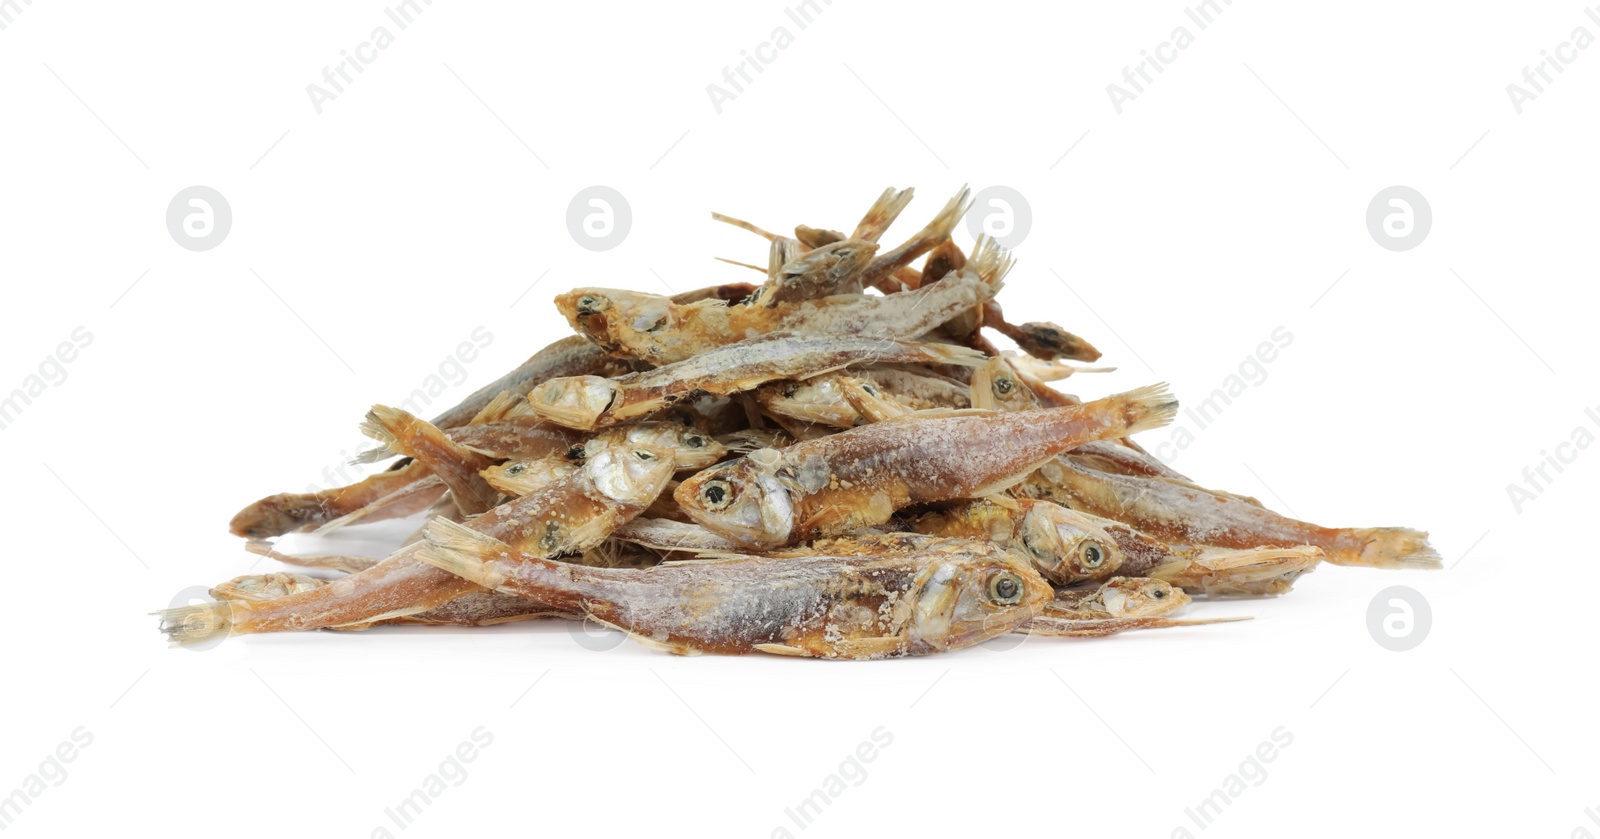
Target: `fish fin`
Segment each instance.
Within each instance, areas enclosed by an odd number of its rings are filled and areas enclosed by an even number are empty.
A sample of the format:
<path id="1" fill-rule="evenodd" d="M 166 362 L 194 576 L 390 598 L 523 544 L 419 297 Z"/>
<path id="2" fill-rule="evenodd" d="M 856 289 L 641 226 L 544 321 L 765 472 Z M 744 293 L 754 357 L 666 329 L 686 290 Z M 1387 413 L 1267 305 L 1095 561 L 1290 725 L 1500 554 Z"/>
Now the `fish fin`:
<path id="1" fill-rule="evenodd" d="M 438 476 L 430 476 L 413 484 L 409 485 L 353 511 L 323 524 L 311 532 L 318 534 L 325 534 L 360 522 L 400 501 L 410 497 L 419 492 L 427 492 L 436 488 L 442 492 L 446 485 Z M 383 518 L 395 517 L 391 515 Z"/>
<path id="2" fill-rule="evenodd" d="M 470 425 L 479 425 L 504 419 L 506 412 L 512 409 L 521 401 L 521 397 L 513 395 L 510 391 L 502 390 L 497 394 L 465 424 Z"/>
<path id="3" fill-rule="evenodd" d="M 347 462 L 353 465 L 375 464 L 396 457 L 399 453 L 390 449 L 387 445 L 382 445 L 359 452 Z"/>
<path id="4" fill-rule="evenodd" d="M 877 242 L 898 217 L 914 196 L 914 189 L 897 190 L 891 186 L 885 190 L 869 209 L 849 238 Z"/>
<path id="5" fill-rule="evenodd" d="M 1123 402 L 1124 419 L 1127 425 L 1126 435 L 1165 426 L 1175 419 L 1179 404 L 1171 392 L 1168 384 L 1163 382 L 1138 388 L 1112 397 Z"/>
<path id="6" fill-rule="evenodd" d="M 866 638 L 845 638 L 833 643 L 831 647 L 838 657 L 858 660 L 886 658 L 903 652 L 905 648 L 903 639 L 895 637 L 868 637 Z"/>
<path id="7" fill-rule="evenodd" d="M 757 651 L 774 655 L 797 657 L 809 657 L 810 653 L 799 647 L 773 643 L 755 644 L 753 648 Z"/>
<path id="8" fill-rule="evenodd" d="M 1343 560 L 1331 555 L 1327 559 L 1334 564 L 1355 565 L 1379 568 L 1436 570 L 1442 568 L 1442 559 L 1428 541 L 1428 533 L 1404 528 L 1368 528 L 1355 530 L 1352 534 L 1364 542 L 1359 557 L 1353 560 Z"/>
<path id="9" fill-rule="evenodd" d="M 786 435 L 777 429 L 756 429 L 752 428 L 717 436 L 716 441 L 733 453 L 747 453 L 763 448 L 780 448 L 787 445 Z"/>
<path id="10" fill-rule="evenodd" d="M 178 645 L 193 643 L 231 634 L 237 614 L 250 610 L 248 604 L 231 601 L 217 601 L 172 608 L 150 613 L 160 618 L 159 629 L 167 635 L 169 641 Z"/>
<path id="11" fill-rule="evenodd" d="M 676 655 L 687 656 L 700 655 L 703 651 L 687 644 L 662 641 L 602 618 L 595 614 L 586 602 L 582 605 L 586 618 L 607 627 L 623 633 L 636 642 L 648 648 Z"/>

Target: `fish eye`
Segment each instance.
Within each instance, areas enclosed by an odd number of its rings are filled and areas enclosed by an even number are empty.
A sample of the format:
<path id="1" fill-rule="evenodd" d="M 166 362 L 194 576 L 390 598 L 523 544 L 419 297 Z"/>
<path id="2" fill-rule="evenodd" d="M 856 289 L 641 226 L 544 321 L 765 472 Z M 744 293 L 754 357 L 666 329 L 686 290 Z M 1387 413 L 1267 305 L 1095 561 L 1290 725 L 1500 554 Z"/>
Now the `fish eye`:
<path id="1" fill-rule="evenodd" d="M 994 380 L 992 386 L 993 392 L 998 396 L 1005 396 L 1011 393 L 1015 387 L 1013 380 L 1008 377 L 1002 377 Z"/>
<path id="2" fill-rule="evenodd" d="M 517 475 L 522 473 L 526 468 L 526 463 L 518 462 L 507 467 L 505 471 L 507 475 Z"/>
<path id="3" fill-rule="evenodd" d="M 575 445 L 568 450 L 564 455 L 565 459 L 572 461 L 583 460 L 586 455 L 586 450 L 584 445 Z"/>
<path id="4" fill-rule="evenodd" d="M 705 446 L 705 440 L 703 437 L 696 435 L 692 435 L 685 438 L 685 444 L 692 448 L 701 448 Z"/>
<path id="5" fill-rule="evenodd" d="M 732 501 L 733 489 L 729 481 L 718 479 L 707 482 L 702 489 L 700 495 L 707 507 L 713 510 L 720 510 L 726 507 Z"/>
<path id="6" fill-rule="evenodd" d="M 1100 567 L 1104 562 L 1105 558 L 1105 554 L 1102 548 L 1096 543 L 1090 542 L 1084 545 L 1080 552 L 1081 561 L 1083 566 L 1088 569 L 1095 569 Z"/>
<path id="7" fill-rule="evenodd" d="M 1167 596 L 1167 591 L 1163 588 L 1156 588 L 1152 593 L 1152 597 L 1155 599 L 1165 599 Z"/>
<path id="8" fill-rule="evenodd" d="M 606 298 L 593 295 L 584 295 L 577 301 L 577 313 L 580 315 L 589 315 L 596 314 L 603 311 L 609 307 L 610 303 Z"/>
<path id="9" fill-rule="evenodd" d="M 989 595 L 991 600 L 1000 605 L 1012 605 L 1020 602 L 1025 589 L 1024 583 L 1021 577 L 1011 571 L 1003 571 L 993 576 L 989 583 Z"/>
<path id="10" fill-rule="evenodd" d="M 655 455 L 649 452 L 641 450 L 635 450 L 634 454 L 639 460 L 648 462 L 655 459 Z"/>

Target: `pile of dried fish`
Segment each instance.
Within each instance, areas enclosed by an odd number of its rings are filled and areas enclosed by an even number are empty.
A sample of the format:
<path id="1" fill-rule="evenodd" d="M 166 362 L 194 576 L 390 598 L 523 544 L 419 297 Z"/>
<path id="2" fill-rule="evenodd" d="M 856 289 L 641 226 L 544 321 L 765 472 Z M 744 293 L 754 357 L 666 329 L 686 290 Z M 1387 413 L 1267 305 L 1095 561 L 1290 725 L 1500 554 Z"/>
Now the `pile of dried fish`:
<path id="1" fill-rule="evenodd" d="M 273 495 L 247 506 L 230 524 L 254 552 L 294 565 L 345 573 L 334 580 L 286 572 L 240 577 L 211 589 L 215 602 L 161 611 L 161 629 L 180 644 L 228 634 L 399 624 L 479 626 L 548 616 L 594 620 L 672 653 L 748 653 L 867 659 L 943 652 L 1012 632 L 1076 637 L 1213 622 L 1175 617 L 1194 597 L 1281 595 L 1320 563 L 1387 568 L 1437 567 L 1424 533 L 1398 528 L 1333 529 L 1285 518 L 1247 497 L 1202 487 L 1141 450 L 1130 435 L 1169 423 L 1177 405 L 1162 384 L 1085 402 L 1051 387 L 1100 357 L 1092 345 L 1051 322 L 1010 323 L 995 299 L 1013 260 L 986 237 L 965 253 L 950 237 L 970 200 L 965 189 L 907 242 L 885 251 L 878 242 L 912 197 L 911 191 L 889 189 L 850 234 L 802 226 L 786 237 L 719 215 L 770 242 L 764 283 L 716 286 L 674 296 L 584 287 L 555 301 L 575 330 L 430 423 L 392 407 L 373 407 L 361 429 L 381 445 L 359 459 L 394 465 L 352 485 L 315 493 Z M 267 540 L 295 531 L 325 531 L 423 513 L 429 521 L 387 558 L 285 555 Z M 1021 353 L 997 350 L 985 329 L 1014 341 Z"/>

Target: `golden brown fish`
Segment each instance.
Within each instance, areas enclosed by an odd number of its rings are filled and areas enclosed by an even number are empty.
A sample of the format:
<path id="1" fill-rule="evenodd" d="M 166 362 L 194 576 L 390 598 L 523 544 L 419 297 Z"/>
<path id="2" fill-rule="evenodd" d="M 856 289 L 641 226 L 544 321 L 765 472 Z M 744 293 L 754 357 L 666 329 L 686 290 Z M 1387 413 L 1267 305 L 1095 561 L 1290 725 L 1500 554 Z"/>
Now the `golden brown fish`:
<path id="1" fill-rule="evenodd" d="M 858 528 L 886 522 L 896 510 L 915 504 L 992 495 L 1011 487 L 1058 454 L 1090 440 L 1121 436 L 1170 423 L 1178 404 L 1161 384 L 1077 406 L 1011 413 L 972 410 L 921 413 L 863 426 L 779 450 L 761 450 L 702 472 L 683 482 L 673 494 L 680 507 L 699 523 L 731 539 L 756 548 L 777 547 L 802 540 L 843 534 Z"/>
<path id="2" fill-rule="evenodd" d="M 571 566 L 521 554 L 491 537 L 444 521 L 432 523 L 422 559 L 492 590 L 520 595 L 564 609 L 577 609 L 652 646 L 679 654 L 756 652 L 835 659 L 876 659 L 942 652 L 975 644 L 1008 632 L 1038 614 L 1054 593 L 1022 556 L 979 543 L 950 541 L 921 552 L 899 552 L 876 556 L 741 557 L 668 564 L 641 570 L 594 569 Z"/>

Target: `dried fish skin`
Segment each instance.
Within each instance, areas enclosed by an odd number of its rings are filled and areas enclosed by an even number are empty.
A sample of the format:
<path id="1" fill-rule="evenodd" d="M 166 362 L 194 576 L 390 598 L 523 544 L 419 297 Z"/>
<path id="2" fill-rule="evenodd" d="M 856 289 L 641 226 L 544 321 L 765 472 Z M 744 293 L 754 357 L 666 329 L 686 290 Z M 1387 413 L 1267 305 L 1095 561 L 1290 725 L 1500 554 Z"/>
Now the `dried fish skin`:
<path id="1" fill-rule="evenodd" d="M 1058 454 L 1090 440 L 1123 436 L 1170 422 L 1178 404 L 1161 384 L 1081 405 L 1010 413 L 977 410 L 921 413 L 859 427 L 780 450 L 761 450 L 719 465 L 685 480 L 674 493 L 675 500 L 693 520 L 731 539 L 756 548 L 774 548 L 803 540 L 834 536 L 888 521 L 896 510 L 915 504 L 994 495 L 1011 487 Z"/>
<path id="2" fill-rule="evenodd" d="M 830 659 L 868 660 L 943 652 L 976 644 L 1016 628 L 1039 613 L 1054 592 L 1020 555 L 977 543 L 952 542 L 927 551 L 876 556 L 742 557 L 662 565 L 642 570 L 582 568 L 523 555 L 489 537 L 447 522 L 435 522 L 429 529 L 428 545 L 420 554 L 424 560 L 493 590 L 526 596 L 564 608 L 581 608 L 597 621 L 620 629 L 646 644 L 678 654 L 763 652 Z"/>
<path id="3" fill-rule="evenodd" d="M 233 517 L 229 525 L 230 534 L 254 540 L 267 539 L 293 532 L 309 530 L 360 509 L 430 475 L 426 466 L 412 462 L 368 477 L 352 485 L 309 493 L 286 493 L 269 496 L 248 505 Z"/>

